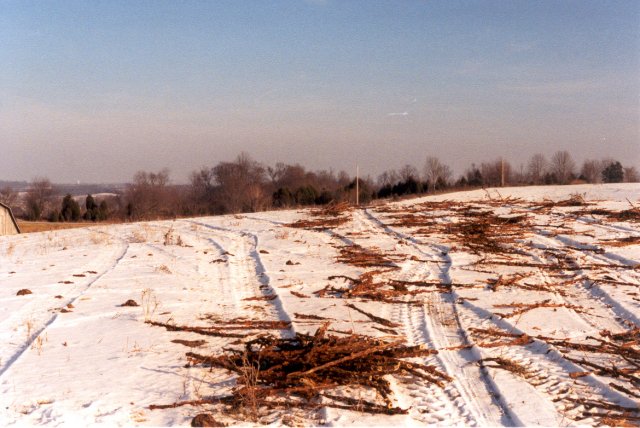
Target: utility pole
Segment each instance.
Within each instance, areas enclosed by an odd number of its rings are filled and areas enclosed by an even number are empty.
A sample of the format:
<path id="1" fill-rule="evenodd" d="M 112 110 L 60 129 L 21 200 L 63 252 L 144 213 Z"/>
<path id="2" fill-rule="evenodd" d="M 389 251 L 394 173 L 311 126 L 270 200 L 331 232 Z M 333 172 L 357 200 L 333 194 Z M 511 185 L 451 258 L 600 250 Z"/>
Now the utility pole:
<path id="1" fill-rule="evenodd" d="M 356 169 L 356 206 L 359 206 L 359 167 L 357 164 Z"/>
<path id="2" fill-rule="evenodd" d="M 505 185 L 505 174 L 504 159 L 505 158 L 501 157 L 501 187 L 504 187 Z"/>

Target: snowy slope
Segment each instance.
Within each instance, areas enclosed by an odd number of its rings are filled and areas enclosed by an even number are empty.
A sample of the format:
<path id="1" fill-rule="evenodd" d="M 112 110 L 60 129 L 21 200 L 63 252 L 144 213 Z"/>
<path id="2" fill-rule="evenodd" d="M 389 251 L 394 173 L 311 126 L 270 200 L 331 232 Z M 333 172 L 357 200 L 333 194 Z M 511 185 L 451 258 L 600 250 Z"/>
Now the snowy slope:
<path id="1" fill-rule="evenodd" d="M 212 411 L 219 421 L 240 424 L 239 415 L 224 413 L 218 405 L 188 405 L 151 410 L 150 406 L 228 395 L 235 386 L 235 376 L 224 370 L 186 365 L 187 341 L 203 341 L 196 352 L 207 354 L 242 345 L 240 339 L 169 330 L 144 321 L 181 326 L 205 326 L 235 319 L 291 322 L 291 327 L 267 331 L 283 337 L 314 332 L 325 322 L 311 317 L 330 318 L 332 335 L 356 334 L 398 339 L 439 351 L 434 356 L 412 358 L 415 363 L 433 365 L 453 378 L 441 387 L 424 379 L 391 379 L 394 405 L 407 410 L 405 415 L 374 415 L 333 408 L 266 413 L 261 422 L 342 425 L 542 425 L 639 423 L 638 368 L 640 310 L 640 222 L 613 214 L 640 207 L 640 185 L 634 184 L 487 189 L 388 203 L 342 213 L 348 221 L 323 230 L 290 226 L 293 222 L 319 218 L 311 209 L 94 227 L 0 238 L 0 425 L 94 425 L 127 426 L 188 425 L 195 414 Z M 342 256 L 345 248 L 376 252 L 392 262 L 389 268 L 357 265 Z M 387 299 L 349 295 L 353 280 L 368 272 Z M 390 330 L 347 303 L 398 326 Z M 344 389 L 341 394 L 375 400 L 365 391 Z M 581 204 L 552 204 L 572 198 Z M 121 306 L 131 298 L 140 306 Z M 388 284 L 402 284 L 398 292 Z M 25 288 L 32 294 L 16 295 Z"/>

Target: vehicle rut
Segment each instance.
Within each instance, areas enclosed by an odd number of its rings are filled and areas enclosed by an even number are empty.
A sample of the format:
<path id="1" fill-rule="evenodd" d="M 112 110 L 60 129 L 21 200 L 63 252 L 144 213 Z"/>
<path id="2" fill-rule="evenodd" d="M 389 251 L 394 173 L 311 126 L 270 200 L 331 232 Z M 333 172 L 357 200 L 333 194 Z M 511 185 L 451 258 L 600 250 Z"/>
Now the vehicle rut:
<path id="1" fill-rule="evenodd" d="M 449 417 L 465 425 L 482 426 L 504 424 L 512 424 L 508 409 L 494 399 L 497 393 L 490 381 L 477 365 L 472 364 L 475 360 L 472 350 L 467 349 L 447 350 L 469 344 L 458 316 L 454 297 L 448 293 L 432 292 L 426 294 L 426 301 L 423 305 L 406 304 L 397 309 L 399 321 L 403 324 L 406 338 L 414 344 L 426 344 L 440 352 L 428 359 L 455 379 L 443 388 L 439 406 L 448 407 Z M 353 214 L 362 222 L 367 225 L 366 229 L 375 234 L 379 240 L 381 234 L 388 236 L 390 241 L 396 242 L 400 240 L 406 244 L 401 250 L 411 256 L 402 264 L 399 272 L 395 271 L 387 274 L 390 278 L 408 281 L 436 280 L 443 284 L 450 284 L 449 270 L 451 263 L 444 247 L 424 244 L 412 237 L 394 230 L 372 214 L 369 210 Z M 425 259 L 432 262 L 425 264 Z"/>
<path id="2" fill-rule="evenodd" d="M 0 380 L 15 364 L 25 352 L 29 350 L 36 341 L 59 317 L 59 312 L 55 312 L 46 319 L 37 327 L 26 341 L 20 344 L 12 354 L 6 360 L 1 362 L 0 371 Z M 116 256 L 106 268 L 95 276 L 71 297 L 61 300 L 61 307 L 65 307 L 74 303 L 84 295 L 103 277 L 114 270 L 125 256 L 129 248 L 129 244 L 125 241 L 121 239 L 120 250 L 116 252 Z"/>

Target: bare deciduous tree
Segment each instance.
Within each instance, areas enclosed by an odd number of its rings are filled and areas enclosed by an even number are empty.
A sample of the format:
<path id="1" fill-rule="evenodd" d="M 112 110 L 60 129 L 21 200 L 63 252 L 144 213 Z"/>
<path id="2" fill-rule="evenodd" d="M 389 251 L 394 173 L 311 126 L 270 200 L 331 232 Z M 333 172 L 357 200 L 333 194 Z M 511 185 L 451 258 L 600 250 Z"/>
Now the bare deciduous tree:
<path id="1" fill-rule="evenodd" d="M 276 188 L 285 187 L 292 189 L 308 185 L 315 178 L 312 173 L 306 172 L 304 167 L 297 164 L 293 165 L 289 165 L 282 163 L 277 163 L 275 169 L 268 167 L 267 172 Z"/>
<path id="2" fill-rule="evenodd" d="M 438 158 L 430 156 L 425 160 L 424 171 L 424 176 L 429 190 L 433 190 L 445 187 L 448 185 L 452 175 L 451 169 L 446 165 L 440 162 Z"/>
<path id="3" fill-rule="evenodd" d="M 557 151 L 553 156 L 551 160 L 550 169 L 551 173 L 554 175 L 555 179 L 558 184 L 567 184 L 573 179 L 575 172 L 575 163 L 568 151 Z"/>
<path id="4" fill-rule="evenodd" d="M 166 168 L 156 173 L 152 172 L 139 171 L 135 175 L 132 184 L 128 186 L 125 197 L 127 201 L 127 216 L 134 219 L 146 219 L 154 217 L 169 217 L 174 216 L 178 213 L 177 196 L 169 187 L 169 172 Z"/>
<path id="5" fill-rule="evenodd" d="M 627 182 L 632 183 L 639 182 L 640 180 L 640 175 L 635 167 L 625 167 L 624 170 L 624 181 Z"/>
<path id="6" fill-rule="evenodd" d="M 338 181 L 333 171 L 332 170 L 326 171 L 328 170 L 320 170 L 315 173 L 319 189 L 327 191 L 335 191 L 338 187 Z"/>
<path id="7" fill-rule="evenodd" d="M 392 186 L 399 181 L 399 176 L 396 171 L 392 169 L 393 170 L 388 170 L 379 175 L 377 179 L 377 185 L 381 188 L 387 186 Z"/>
<path id="8" fill-rule="evenodd" d="M 543 184 L 545 172 L 547 168 L 547 161 L 544 155 L 540 153 L 537 153 L 532 156 L 529 161 L 527 167 L 527 176 L 530 183 L 535 184 Z"/>
<path id="9" fill-rule="evenodd" d="M 4 204 L 13 208 L 18 201 L 18 193 L 12 188 L 7 186 L 0 189 L 0 202 L 4 203 Z"/>
<path id="10" fill-rule="evenodd" d="M 245 211 L 256 211 L 264 208 L 269 202 L 269 198 L 264 189 L 266 174 L 265 168 L 259 163 L 251 159 L 249 155 L 245 153 L 241 153 L 234 162 L 221 162 L 213 168 L 213 173 L 217 184 L 220 197 L 220 201 L 224 206 L 226 212 L 235 213 Z"/>
<path id="11" fill-rule="evenodd" d="M 348 173 L 343 170 L 338 173 L 337 181 L 339 186 L 342 187 L 348 186 L 349 184 L 352 180 Z"/>
<path id="12" fill-rule="evenodd" d="M 599 183 L 602 179 L 602 175 L 603 165 L 602 161 L 596 160 L 585 160 L 582 165 L 580 174 L 583 179 L 589 183 Z"/>
<path id="13" fill-rule="evenodd" d="M 189 202 L 187 202 L 189 213 L 204 214 L 213 213 L 215 208 L 215 179 L 213 171 L 211 168 L 203 167 L 200 169 L 191 173 L 190 178 Z"/>
<path id="14" fill-rule="evenodd" d="M 404 182 L 411 181 L 411 180 L 416 181 L 420 180 L 419 179 L 419 175 L 418 171 L 414 166 L 407 164 L 401 168 L 399 172 L 400 180 Z"/>
<path id="15" fill-rule="evenodd" d="M 504 178 L 505 184 L 511 182 L 511 173 L 512 169 L 510 163 L 506 161 L 503 163 L 502 159 L 498 159 L 492 162 L 482 163 L 480 167 L 481 175 L 483 179 L 483 184 L 487 186 L 500 186 L 502 182 L 503 166 L 504 168 Z"/>
<path id="16" fill-rule="evenodd" d="M 27 215 L 30 220 L 40 220 L 45 212 L 49 207 L 56 192 L 54 187 L 48 178 L 42 177 L 38 177 L 33 179 L 27 191 L 26 201 L 27 209 Z"/>

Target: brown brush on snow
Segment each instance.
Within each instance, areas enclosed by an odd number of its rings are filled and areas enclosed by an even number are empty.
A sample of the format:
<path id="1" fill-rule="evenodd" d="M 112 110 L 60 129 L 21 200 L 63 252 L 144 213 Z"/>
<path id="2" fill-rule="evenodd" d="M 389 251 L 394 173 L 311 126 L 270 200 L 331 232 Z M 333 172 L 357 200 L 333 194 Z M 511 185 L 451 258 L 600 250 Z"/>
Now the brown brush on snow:
<path id="1" fill-rule="evenodd" d="M 514 302 L 507 304 L 494 304 L 494 308 L 515 308 L 512 312 L 506 314 L 498 313 L 494 313 L 502 318 L 511 318 L 520 315 L 538 308 L 562 308 L 571 309 L 578 313 L 584 313 L 585 311 L 583 307 L 566 303 L 556 303 L 551 301 L 551 299 L 546 299 L 546 300 L 539 302 L 529 304 Z"/>
<path id="2" fill-rule="evenodd" d="M 493 368 L 506 370 L 525 378 L 528 376 L 529 372 L 525 367 L 518 363 L 512 360 L 502 357 L 493 357 L 489 358 L 484 358 L 478 361 L 479 365 L 483 367 Z"/>
<path id="3" fill-rule="evenodd" d="M 388 272 L 393 271 L 393 269 L 377 270 L 365 272 L 357 279 L 342 275 L 338 275 L 327 277 L 330 281 L 341 279 L 346 281 L 351 284 L 343 287 L 339 287 L 329 284 L 313 293 L 320 297 L 333 296 L 333 297 L 346 299 L 355 298 L 367 299 L 390 303 L 422 304 L 424 300 L 407 300 L 405 297 L 415 296 L 422 293 L 427 293 L 432 291 L 445 289 L 449 291 L 450 287 L 438 283 L 431 284 L 436 288 L 432 290 L 426 289 L 408 289 L 407 284 L 392 280 L 384 281 L 375 281 L 376 277 Z M 421 283 L 415 286 L 422 285 L 427 288 L 429 285 Z"/>
<path id="4" fill-rule="evenodd" d="M 522 346 L 527 345 L 533 342 L 532 338 L 526 334 L 520 334 L 512 333 L 492 328 L 485 329 L 479 328 L 469 328 L 468 331 L 477 346 L 484 348 L 490 348 L 506 346 Z"/>
<path id="5" fill-rule="evenodd" d="M 419 378 L 442 387 L 453 378 L 430 365 L 406 361 L 405 358 L 427 356 L 438 352 L 421 346 L 408 346 L 399 341 L 386 341 L 367 336 L 355 335 L 340 337 L 325 334 L 330 324 L 326 323 L 313 335 L 297 334 L 292 338 L 277 338 L 267 335 L 246 342 L 243 350 L 231 350 L 215 355 L 203 355 L 190 352 L 186 354 L 190 363 L 222 368 L 238 374 L 237 385 L 231 396 L 212 399 L 210 403 L 222 403 L 238 406 L 246 405 L 246 397 L 250 396 L 258 407 L 272 409 L 295 407 L 309 409 L 324 407 L 334 407 L 370 413 L 395 414 L 405 414 L 406 410 L 392 405 L 390 384 L 384 376 L 395 375 L 397 380 L 410 383 Z M 370 401 L 345 397 L 338 392 L 341 386 L 377 392 L 378 398 Z M 176 403 L 168 406 L 154 406 L 154 408 L 171 407 L 184 404 Z"/>
<path id="6" fill-rule="evenodd" d="M 578 216 L 601 216 L 610 221 L 627 221 L 636 222 L 640 221 L 640 208 L 636 207 L 632 205 L 632 208 L 625 210 L 619 211 L 615 211 L 603 208 L 597 208 L 588 210 L 584 210 L 576 211 L 571 214 Z"/>
<path id="7" fill-rule="evenodd" d="M 319 210 L 315 210 L 311 211 L 310 216 L 311 218 L 296 221 L 287 225 L 289 227 L 298 228 L 302 228 L 310 230 L 322 230 L 335 228 L 349 221 L 351 206 L 346 202 L 340 203 L 331 203 Z"/>
<path id="8" fill-rule="evenodd" d="M 257 330 L 285 330 L 290 328 L 290 322 L 284 321 L 266 321 L 239 319 L 235 319 L 227 321 L 217 320 L 215 317 L 205 316 L 200 319 L 212 321 L 215 324 L 207 326 L 184 326 L 159 322 L 149 320 L 145 323 L 153 326 L 162 327 L 169 331 L 181 331 L 194 333 L 207 336 L 235 338 L 244 338 L 253 334 L 251 333 L 234 333 L 229 331 L 235 331 L 242 330 L 246 331 Z"/>
<path id="9" fill-rule="evenodd" d="M 339 251 L 340 254 L 336 260 L 345 264 L 350 264 L 359 267 L 379 267 L 398 268 L 390 256 L 383 254 L 381 250 L 377 248 L 365 248 L 357 244 L 354 244 L 340 247 Z"/>
<path id="10" fill-rule="evenodd" d="M 565 339 L 559 339 L 540 336 L 538 338 L 559 349 L 566 359 L 584 367 L 592 368 L 595 374 L 603 376 L 609 376 L 629 383 L 634 390 L 640 387 L 640 378 L 638 374 L 640 366 L 640 328 L 635 327 L 627 331 L 615 333 L 605 330 L 600 333 L 600 337 L 587 336 L 584 341 L 578 342 Z M 606 363 L 602 363 L 600 358 L 593 358 L 598 355 L 606 357 Z"/>

